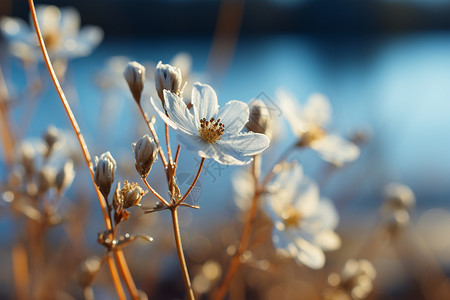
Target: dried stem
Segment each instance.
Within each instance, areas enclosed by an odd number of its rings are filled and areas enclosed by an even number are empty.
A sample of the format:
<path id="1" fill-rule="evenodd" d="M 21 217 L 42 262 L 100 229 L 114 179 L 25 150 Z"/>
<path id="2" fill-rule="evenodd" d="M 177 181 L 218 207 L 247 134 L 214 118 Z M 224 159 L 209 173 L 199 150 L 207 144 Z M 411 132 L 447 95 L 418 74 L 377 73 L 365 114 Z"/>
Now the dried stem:
<path id="1" fill-rule="evenodd" d="M 117 262 L 119 269 L 121 275 L 124 280 L 131 295 L 132 299 L 136 300 L 140 300 L 139 294 L 133 279 L 130 271 L 126 262 L 126 260 L 122 250 L 118 251 L 114 251 L 114 255 L 115 259 Z"/>
<path id="2" fill-rule="evenodd" d="M 173 163 L 172 159 L 172 155 L 170 143 L 169 132 L 169 128 L 167 124 L 165 124 L 165 134 L 167 149 L 169 164 L 172 165 Z"/>
<path id="3" fill-rule="evenodd" d="M 84 159 L 88 168 L 92 182 L 95 188 L 99 201 L 103 215 L 106 227 L 108 230 L 112 230 L 112 223 L 108 214 L 106 201 L 100 191 L 95 184 L 91 158 L 89 153 L 88 148 L 77 122 L 58 80 L 47 52 L 46 48 L 39 26 L 33 0 L 28 0 L 29 4 L 34 26 L 41 48 L 42 53 L 48 70 L 57 92 L 59 96 L 76 135 L 84 156 Z M 120 299 L 126 299 L 117 271 L 117 268 L 112 258 L 108 258 L 108 263 L 111 275 L 118 295 Z M 126 262 L 127 261 L 123 260 L 117 263 L 122 264 L 121 268 L 127 269 Z"/>
<path id="4" fill-rule="evenodd" d="M 176 167 L 178 162 L 181 146 L 179 145 L 178 144 L 176 153 L 174 161 L 175 168 Z"/>
<path id="5" fill-rule="evenodd" d="M 15 140 L 14 133 L 13 129 L 9 120 L 8 107 L 7 103 L 9 98 L 8 91 L 3 75 L 2 71 L 0 66 L 0 129 L 0 133 L 3 146 L 4 150 L 3 149 L 4 160 L 8 166 L 11 164 L 14 158 L 14 154 Z"/>
<path id="6" fill-rule="evenodd" d="M 146 178 L 142 178 L 143 181 L 146 186 L 158 199 L 160 201 L 165 205 L 168 207 L 171 205 L 151 187 L 148 182 Z"/>
<path id="7" fill-rule="evenodd" d="M 247 217 L 242 234 L 237 250 L 233 257 L 229 267 L 223 280 L 218 290 L 213 299 L 216 300 L 220 300 L 224 298 L 227 292 L 232 279 L 238 269 L 240 262 L 241 256 L 245 251 L 247 247 L 252 227 L 256 214 L 258 206 L 260 191 L 259 185 L 260 165 L 260 155 L 255 155 L 252 167 L 252 172 L 254 180 L 254 194 L 252 199 L 251 206 L 247 214 Z"/>
<path id="8" fill-rule="evenodd" d="M 16 299 L 20 300 L 24 300 L 29 298 L 29 293 L 28 289 L 29 283 L 29 278 L 28 259 L 25 247 L 21 244 L 18 244 L 13 247 L 12 252 L 12 261 L 14 281 L 16 293 Z"/>
<path id="9" fill-rule="evenodd" d="M 177 205 L 181 204 L 188 196 L 194 187 L 198 179 L 204 164 L 205 160 L 205 158 L 202 158 L 199 168 L 195 177 L 191 185 L 188 190 L 184 195 L 177 203 Z"/>
<path id="10" fill-rule="evenodd" d="M 183 251 L 179 227 L 177 211 L 177 206 L 171 207 L 172 222 L 174 234 L 178 257 L 182 274 L 187 295 L 189 300 L 193 300 L 195 299 L 192 287 L 190 280 L 188 271 Z"/>

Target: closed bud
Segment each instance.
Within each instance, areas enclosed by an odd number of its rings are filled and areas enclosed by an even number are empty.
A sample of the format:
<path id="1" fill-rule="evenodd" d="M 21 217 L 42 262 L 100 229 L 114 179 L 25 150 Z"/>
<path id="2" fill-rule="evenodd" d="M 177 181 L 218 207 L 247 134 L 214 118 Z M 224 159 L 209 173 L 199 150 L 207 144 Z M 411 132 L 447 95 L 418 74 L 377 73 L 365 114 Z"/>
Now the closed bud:
<path id="1" fill-rule="evenodd" d="M 24 167 L 26 176 L 31 176 L 35 171 L 35 161 L 36 153 L 33 147 L 30 143 L 26 142 L 24 142 L 20 147 L 20 159 L 23 166 Z"/>
<path id="2" fill-rule="evenodd" d="M 73 163 L 70 159 L 64 165 L 58 172 L 56 175 L 55 184 L 58 191 L 59 192 L 61 192 L 71 185 L 74 178 L 75 174 Z"/>
<path id="3" fill-rule="evenodd" d="M 147 134 L 140 139 L 136 142 L 132 144 L 133 149 L 135 154 L 135 166 L 137 171 L 140 175 L 143 178 L 147 177 L 151 169 L 154 162 L 157 158 L 157 147 L 153 139 Z"/>
<path id="4" fill-rule="evenodd" d="M 384 190 L 385 196 L 385 205 L 388 210 L 403 210 L 401 209 L 410 210 L 414 206 L 415 202 L 415 197 L 413 192 L 408 186 L 396 183 L 391 183 L 386 186 Z"/>
<path id="5" fill-rule="evenodd" d="M 254 100 L 250 105 L 249 110 L 250 108 L 249 120 L 246 125 L 247 130 L 257 133 L 261 133 L 267 135 L 270 139 L 271 135 L 271 119 L 270 112 L 266 104 L 261 100 Z"/>
<path id="6" fill-rule="evenodd" d="M 155 81 L 155 85 L 158 95 L 162 102 L 164 108 L 164 90 L 167 90 L 180 96 L 181 92 L 182 84 L 182 79 L 181 70 L 168 64 L 164 64 L 160 61 L 156 68 Z"/>
<path id="7" fill-rule="evenodd" d="M 128 84 L 133 97 L 138 104 L 140 103 L 141 95 L 144 87 L 145 77 L 145 67 L 137 62 L 133 61 L 128 63 L 123 73 L 126 80 Z"/>
<path id="8" fill-rule="evenodd" d="M 51 152 L 54 148 L 55 146 L 58 142 L 60 138 L 60 133 L 58 129 L 54 126 L 49 126 L 43 136 L 43 138 L 48 148 L 48 152 Z"/>
<path id="9" fill-rule="evenodd" d="M 105 198 L 107 200 L 113 181 L 114 183 L 114 177 L 116 169 L 116 163 L 109 151 L 102 154 L 99 159 L 96 155 L 94 162 L 94 168 L 93 166 L 94 175 L 94 180 L 97 185 Z"/>

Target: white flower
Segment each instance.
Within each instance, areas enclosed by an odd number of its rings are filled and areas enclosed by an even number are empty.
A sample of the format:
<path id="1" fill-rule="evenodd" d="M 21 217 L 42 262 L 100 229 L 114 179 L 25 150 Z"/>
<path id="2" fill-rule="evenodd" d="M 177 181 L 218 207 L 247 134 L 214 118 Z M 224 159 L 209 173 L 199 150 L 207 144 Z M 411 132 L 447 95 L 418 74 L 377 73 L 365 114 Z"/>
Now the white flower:
<path id="1" fill-rule="evenodd" d="M 85 26 L 80 31 L 80 16 L 76 8 L 68 7 L 60 9 L 52 5 L 40 5 L 35 8 L 40 28 L 50 56 L 60 58 L 70 58 L 89 55 L 93 49 L 100 43 L 103 38 L 103 33 L 102 29 L 96 26 Z M 34 28 L 19 18 L 3 17 L 0 21 L 0 27 L 3 33 L 10 43 L 11 53 L 16 56 L 25 61 L 35 61 L 42 58 Z"/>
<path id="2" fill-rule="evenodd" d="M 241 131 L 249 119 L 249 109 L 247 104 L 240 101 L 232 100 L 219 110 L 217 97 L 215 92 L 209 85 L 196 83 L 193 88 L 191 97 L 193 106 L 192 108 L 193 114 L 189 111 L 185 103 L 179 96 L 166 90 L 164 92 L 164 107 L 170 118 L 170 120 L 165 114 L 155 103 L 152 98 L 151 101 L 160 116 L 169 126 L 178 131 L 178 137 L 181 144 L 190 150 L 195 152 L 200 156 L 204 158 L 212 158 L 216 161 L 222 164 L 233 165 L 241 165 L 246 164 L 252 161 L 252 156 L 260 153 L 269 146 L 269 140 L 265 135 L 251 132 L 247 133 L 241 133 Z"/>
<path id="3" fill-rule="evenodd" d="M 267 206 L 269 214 L 274 222 L 274 226 L 272 234 L 272 239 L 278 252 L 286 256 L 290 256 L 294 257 L 296 261 L 314 269 L 322 268 L 325 262 L 325 256 L 323 251 L 334 250 L 340 247 L 340 238 L 334 231 L 338 223 L 338 215 L 331 201 L 324 198 L 320 198 L 318 186 L 310 179 L 304 176 L 301 167 L 298 163 L 294 162 L 281 171 L 269 188 L 269 195 L 267 201 Z"/>
<path id="4" fill-rule="evenodd" d="M 324 160 L 339 166 L 343 164 L 351 162 L 358 158 L 360 152 L 358 147 L 354 144 L 344 139 L 337 135 L 328 134 L 325 129 L 331 119 L 332 112 L 329 101 L 324 95 L 318 94 L 311 95 L 303 107 L 299 107 L 295 98 L 284 90 L 279 90 L 277 93 L 281 108 L 293 131 L 300 140 L 299 145 L 304 146 L 308 146 L 317 151 Z"/>

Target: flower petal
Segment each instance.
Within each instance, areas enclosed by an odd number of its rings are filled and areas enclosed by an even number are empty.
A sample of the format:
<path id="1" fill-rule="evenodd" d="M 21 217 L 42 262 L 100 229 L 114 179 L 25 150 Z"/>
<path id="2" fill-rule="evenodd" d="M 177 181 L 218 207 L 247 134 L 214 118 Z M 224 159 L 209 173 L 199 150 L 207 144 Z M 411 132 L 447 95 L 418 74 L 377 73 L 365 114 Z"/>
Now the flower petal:
<path id="1" fill-rule="evenodd" d="M 340 238 L 334 231 L 330 230 L 324 230 L 317 234 L 314 239 L 314 243 L 320 247 L 325 251 L 332 251 L 338 249 L 341 245 L 341 240 Z"/>
<path id="2" fill-rule="evenodd" d="M 265 150 L 269 145 L 270 141 L 265 135 L 257 133 L 250 132 L 246 133 L 242 133 L 231 135 L 223 136 L 221 140 L 217 141 L 215 144 L 217 149 L 220 151 L 236 158 L 244 156 L 250 156 L 258 154 Z"/>
<path id="3" fill-rule="evenodd" d="M 191 101 L 193 105 L 194 115 L 195 119 L 199 121 L 200 119 L 205 118 L 208 120 L 216 115 L 218 110 L 218 101 L 217 96 L 214 90 L 211 86 L 197 82 L 194 86 L 192 90 L 192 94 Z"/>
<path id="4" fill-rule="evenodd" d="M 276 93 L 276 95 L 279 101 L 280 108 L 288 122 L 292 130 L 297 136 L 301 136 L 308 128 L 308 124 L 300 119 L 300 108 L 296 99 L 289 93 L 283 89 L 279 89 Z"/>
<path id="5" fill-rule="evenodd" d="M 341 138 L 341 137 L 334 135 L 328 135 L 323 138 L 312 142 L 311 144 L 311 148 L 317 151 L 324 160 L 337 165 L 340 165 L 351 162 L 359 157 L 360 151 L 358 147 L 354 144 Z"/>
<path id="6" fill-rule="evenodd" d="M 310 243 L 301 237 L 297 237 L 295 240 L 295 243 L 298 248 L 298 254 L 294 257 L 296 261 L 302 263 L 307 266 L 313 269 L 319 269 L 323 267 L 325 263 L 325 256 L 322 250 L 318 247 Z"/>
<path id="7" fill-rule="evenodd" d="M 243 102 L 234 100 L 228 102 L 225 106 L 220 109 L 217 115 L 217 119 L 221 120 L 220 122 L 225 125 L 225 129 L 224 134 L 231 134 L 236 133 L 241 131 L 249 119 L 249 108 L 247 104 Z"/>
<path id="8" fill-rule="evenodd" d="M 319 193 L 319 189 L 316 183 L 311 179 L 305 176 L 299 181 L 297 181 L 294 201 L 292 203 L 296 209 L 300 212 L 303 217 L 308 217 L 312 214 L 317 211 L 317 207 L 320 197 Z"/>
<path id="9" fill-rule="evenodd" d="M 331 119 L 332 111 L 330 103 L 328 99 L 325 95 L 317 93 L 313 93 L 308 99 L 306 103 L 301 112 L 301 116 L 309 123 L 315 124 L 321 128 L 325 127 L 329 123 Z"/>
<path id="10" fill-rule="evenodd" d="M 79 56 L 86 56 L 90 54 L 94 48 L 98 46 L 103 39 L 104 34 L 103 30 L 99 27 L 95 26 L 84 26 L 81 30 L 77 36 L 72 38 L 67 39 L 64 41 L 63 50 L 67 55 L 72 57 Z"/>
<path id="11" fill-rule="evenodd" d="M 317 203 L 314 213 L 306 219 L 304 224 L 305 230 L 312 231 L 316 231 L 326 229 L 332 229 L 336 228 L 339 222 L 339 216 L 333 203 L 329 199 L 323 198 Z"/>
<path id="12" fill-rule="evenodd" d="M 14 40 L 18 40 L 22 42 L 27 42 L 29 39 L 32 33 L 29 26 L 26 22 L 21 19 L 3 16 L 0 21 L 0 28 L 2 32 L 7 39 Z"/>
<path id="13" fill-rule="evenodd" d="M 150 101 L 153 107 L 157 113 L 164 122 L 171 127 L 176 130 L 178 129 L 178 126 L 168 117 L 167 116 L 162 108 L 162 106 L 161 101 L 157 100 L 158 101 L 154 101 L 152 97 L 150 97 Z"/>
<path id="14" fill-rule="evenodd" d="M 71 7 L 66 7 L 61 9 L 60 29 L 63 35 L 71 37 L 77 35 L 80 28 L 80 22 L 81 24 L 80 15 L 79 13 L 75 8 Z"/>
<path id="15" fill-rule="evenodd" d="M 187 133 L 194 135 L 198 135 L 198 129 L 195 124 L 194 119 L 192 115 L 187 108 L 185 102 L 179 97 L 175 94 L 164 89 L 164 96 L 165 100 L 164 102 L 165 108 L 171 120 L 176 124 L 177 128 Z"/>

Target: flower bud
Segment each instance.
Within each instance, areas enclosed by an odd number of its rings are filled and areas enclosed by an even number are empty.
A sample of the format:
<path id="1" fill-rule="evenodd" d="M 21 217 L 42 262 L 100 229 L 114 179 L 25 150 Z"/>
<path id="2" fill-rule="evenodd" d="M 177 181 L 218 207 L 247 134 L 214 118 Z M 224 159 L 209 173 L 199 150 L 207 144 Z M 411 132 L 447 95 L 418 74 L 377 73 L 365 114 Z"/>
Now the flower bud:
<path id="1" fill-rule="evenodd" d="M 56 172 L 53 168 L 48 166 L 45 166 L 39 171 L 38 176 L 38 191 L 41 192 L 45 192 L 53 186 L 55 182 Z"/>
<path id="2" fill-rule="evenodd" d="M 58 191 L 59 192 L 63 191 L 64 190 L 71 185 L 75 175 L 73 164 L 72 160 L 68 160 L 64 165 L 58 172 L 56 175 L 55 184 Z"/>
<path id="3" fill-rule="evenodd" d="M 138 63 L 134 61 L 128 63 L 124 71 L 124 76 L 128 84 L 133 97 L 138 104 L 140 103 L 141 95 L 143 90 L 145 78 L 145 67 Z"/>
<path id="4" fill-rule="evenodd" d="M 109 151 L 102 154 L 99 159 L 96 155 L 94 162 L 94 168 L 93 166 L 94 175 L 94 180 L 97 185 L 105 198 L 107 200 L 111 187 L 111 186 L 114 181 L 114 176 L 116 169 L 116 163 Z"/>
<path id="5" fill-rule="evenodd" d="M 157 158 L 157 147 L 153 139 L 147 134 L 140 139 L 136 142 L 132 144 L 133 149 L 135 154 L 135 166 L 137 171 L 140 175 L 143 178 L 147 177 L 151 169 L 154 162 Z"/>
<path id="6" fill-rule="evenodd" d="M 271 131 L 271 119 L 270 112 L 266 104 L 261 100 L 254 100 L 250 105 L 249 110 L 250 108 L 249 120 L 246 125 L 247 130 L 252 131 L 256 133 L 261 133 L 267 135 L 270 139 Z"/>
<path id="7" fill-rule="evenodd" d="M 158 95 L 162 102 L 164 108 L 164 95 L 163 90 L 167 90 L 180 96 L 182 84 L 182 79 L 181 70 L 168 64 L 164 64 L 160 61 L 156 68 L 155 81 L 155 85 Z"/>
<path id="8" fill-rule="evenodd" d="M 54 126 L 49 126 L 43 136 L 43 138 L 48 148 L 48 152 L 51 152 L 55 146 L 58 142 L 60 138 L 60 133 L 58 129 Z"/>
<path id="9" fill-rule="evenodd" d="M 407 186 L 395 183 L 391 183 L 385 187 L 384 191 L 385 195 L 385 205 L 388 209 L 395 210 L 401 209 L 410 210 L 414 206 L 415 202 L 415 198 L 414 194 L 411 189 Z"/>
<path id="10" fill-rule="evenodd" d="M 30 143 L 26 142 L 24 142 L 20 147 L 20 159 L 23 166 L 24 167 L 26 176 L 31 176 L 35 171 L 35 163 L 36 153 L 33 147 Z"/>

